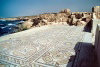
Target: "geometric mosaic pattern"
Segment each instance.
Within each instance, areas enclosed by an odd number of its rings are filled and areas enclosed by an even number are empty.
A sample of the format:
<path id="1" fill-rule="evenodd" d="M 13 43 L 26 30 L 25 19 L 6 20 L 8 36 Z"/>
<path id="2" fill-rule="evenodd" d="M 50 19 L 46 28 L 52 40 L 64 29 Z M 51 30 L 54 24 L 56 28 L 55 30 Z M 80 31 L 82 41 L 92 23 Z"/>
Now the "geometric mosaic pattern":
<path id="1" fill-rule="evenodd" d="M 40 66 L 42 67 L 47 66 L 45 67 L 49 66 L 53 67 L 55 66 L 66 67 L 66 65 L 69 61 L 70 56 L 74 55 L 75 53 L 73 48 L 74 48 L 77 43 L 77 42 L 81 42 L 86 32 L 83 32 L 83 27 L 81 26 L 75 27 L 77 26 L 73 26 L 57 25 L 51 25 L 53 26 L 48 26 L 48 28 L 47 30 L 45 26 L 45 29 L 42 29 L 37 32 L 34 33 L 34 28 L 32 31 L 30 34 L 31 35 L 23 34 L 23 36 L 18 37 L 10 39 L 0 42 L 0 62 L 5 62 L 9 64 L 17 65 L 29 67 L 36 67 Z"/>

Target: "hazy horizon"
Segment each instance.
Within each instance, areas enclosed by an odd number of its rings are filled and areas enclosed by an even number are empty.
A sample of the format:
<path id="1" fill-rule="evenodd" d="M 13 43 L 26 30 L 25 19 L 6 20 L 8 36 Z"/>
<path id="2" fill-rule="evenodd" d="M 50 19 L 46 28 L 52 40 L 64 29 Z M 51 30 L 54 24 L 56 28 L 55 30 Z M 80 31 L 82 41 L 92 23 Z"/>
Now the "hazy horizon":
<path id="1" fill-rule="evenodd" d="M 92 11 L 92 7 L 95 6 L 100 6 L 100 0 L 0 0 L 0 17 L 7 18 L 5 17 L 10 17 L 25 16 L 37 15 L 39 14 L 51 12 L 59 12 L 59 11 L 67 8 L 71 9 L 72 12 L 90 12 Z"/>

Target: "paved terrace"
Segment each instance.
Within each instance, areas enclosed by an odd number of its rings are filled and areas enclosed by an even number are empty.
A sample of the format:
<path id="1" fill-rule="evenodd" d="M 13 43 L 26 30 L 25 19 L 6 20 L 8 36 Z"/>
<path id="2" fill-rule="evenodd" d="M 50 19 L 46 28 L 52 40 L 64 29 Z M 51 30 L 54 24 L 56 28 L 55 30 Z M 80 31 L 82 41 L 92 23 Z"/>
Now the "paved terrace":
<path id="1" fill-rule="evenodd" d="M 77 67 L 78 67 L 77 64 L 74 64 L 72 63 L 79 62 L 84 59 L 83 57 L 81 59 L 77 60 L 75 60 L 75 54 L 79 53 L 83 43 L 84 44 L 89 43 L 88 46 L 91 45 L 92 41 L 92 37 L 91 33 L 83 31 L 84 27 L 80 26 L 75 26 L 57 25 L 51 25 L 49 26 L 45 26 L 28 30 L 21 32 L 8 35 L 1 37 L 0 38 L 0 60 L 1 64 L 7 64 L 11 66 L 12 65 L 20 65 L 21 67 L 25 66 L 26 67 L 39 67 L 37 66 L 46 67 L 72 67 L 74 65 Z M 78 59 L 81 56 L 87 57 L 85 55 L 85 54 L 88 55 L 88 53 L 83 52 L 83 54 L 79 55 L 78 55 Z M 83 51 L 84 51 L 83 47 L 82 50 Z M 85 63 L 87 59 L 86 57 Z M 89 59 L 89 56 L 88 58 Z M 84 63 L 83 64 L 84 66 Z"/>

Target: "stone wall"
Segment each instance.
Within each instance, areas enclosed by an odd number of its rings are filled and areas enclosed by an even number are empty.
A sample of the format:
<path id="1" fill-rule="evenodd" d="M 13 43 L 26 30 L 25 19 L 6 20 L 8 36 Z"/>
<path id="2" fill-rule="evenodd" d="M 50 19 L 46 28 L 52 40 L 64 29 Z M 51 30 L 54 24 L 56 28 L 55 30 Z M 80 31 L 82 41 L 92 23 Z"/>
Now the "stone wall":
<path id="1" fill-rule="evenodd" d="M 92 8 L 92 12 L 94 12 L 96 16 L 96 18 L 100 19 L 100 6 L 96 6 Z"/>
<path id="2" fill-rule="evenodd" d="M 100 12 L 100 6 L 96 6 L 92 8 L 92 12 Z"/>
<path id="3" fill-rule="evenodd" d="M 100 24 L 97 25 L 95 40 L 95 50 L 97 55 L 98 63 L 99 66 L 97 67 L 100 67 Z"/>
<path id="4" fill-rule="evenodd" d="M 97 26 L 97 24 L 100 24 L 100 20 L 98 19 L 93 19 L 92 30 L 93 35 L 95 35 Z"/>

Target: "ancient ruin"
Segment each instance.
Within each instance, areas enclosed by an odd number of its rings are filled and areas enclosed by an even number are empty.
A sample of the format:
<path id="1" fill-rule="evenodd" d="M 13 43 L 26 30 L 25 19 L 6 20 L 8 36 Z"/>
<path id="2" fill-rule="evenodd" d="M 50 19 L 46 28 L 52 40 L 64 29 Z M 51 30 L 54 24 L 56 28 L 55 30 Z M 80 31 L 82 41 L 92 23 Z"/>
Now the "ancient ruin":
<path id="1" fill-rule="evenodd" d="M 100 65 L 100 52 L 99 54 L 100 46 L 100 27 L 99 22 L 100 24 L 100 17 L 99 19 L 100 14 L 100 10 L 99 12 L 100 6 L 98 6 L 93 9 L 93 12 L 71 12 L 71 10 L 70 9 L 66 9 L 61 11 L 58 13 L 41 14 L 37 16 L 23 17 L 17 18 L 20 20 L 25 20 L 25 23 L 22 23 L 19 27 L 19 29 L 23 30 L 24 29 L 29 29 L 24 31 L 8 35 L 0 37 L 0 66 L 17 67 L 96 67 Z M 98 64 L 95 63 L 98 62 Z"/>

